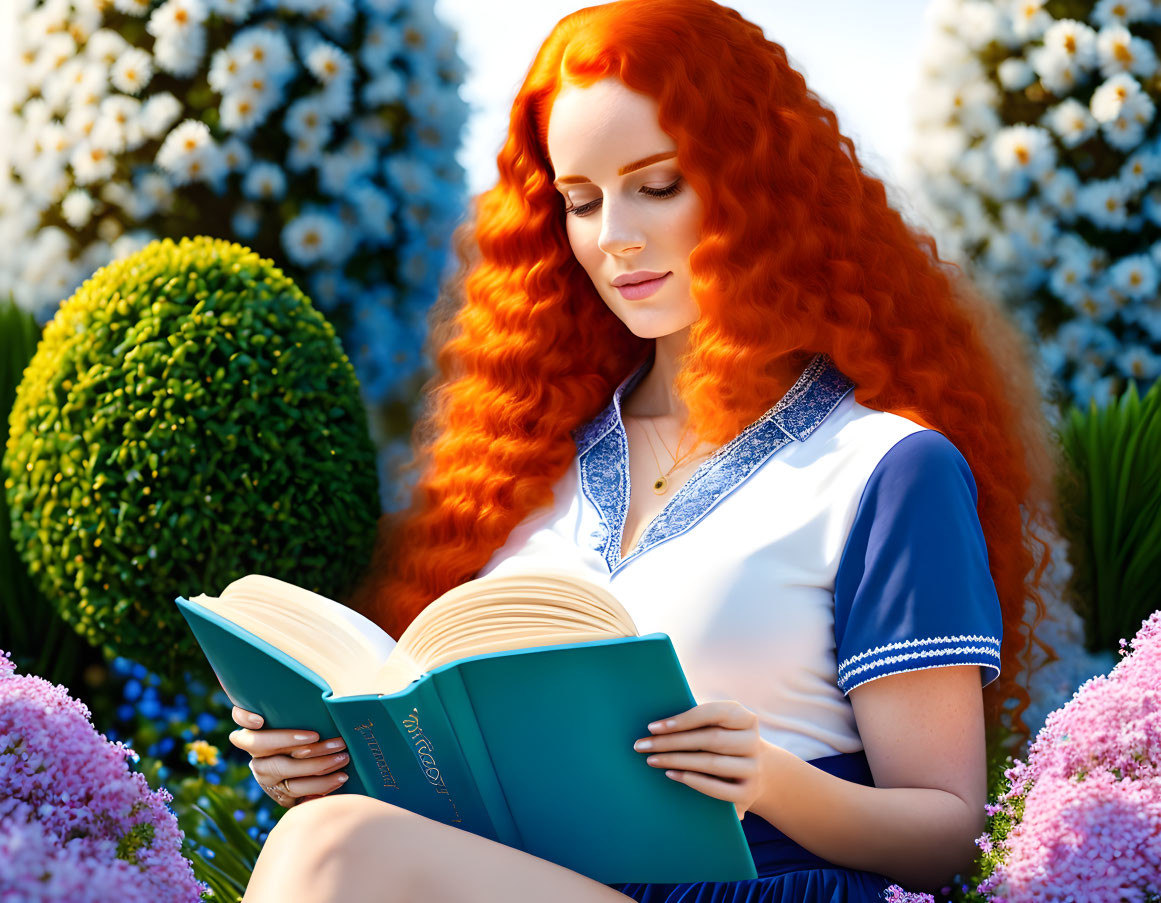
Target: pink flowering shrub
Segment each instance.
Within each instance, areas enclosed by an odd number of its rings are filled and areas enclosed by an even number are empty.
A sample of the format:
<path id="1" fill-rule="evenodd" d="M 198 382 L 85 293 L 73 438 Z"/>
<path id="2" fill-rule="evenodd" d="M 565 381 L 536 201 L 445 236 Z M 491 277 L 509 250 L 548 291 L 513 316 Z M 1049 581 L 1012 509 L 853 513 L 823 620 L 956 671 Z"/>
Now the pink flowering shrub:
<path id="1" fill-rule="evenodd" d="M 0 650 L 0 900 L 14 899 L 31 903 L 139 903 L 200 901 L 204 885 L 195 880 L 190 862 L 180 853 L 182 837 L 175 817 L 165 804 L 173 798 L 166 790 L 151 791 L 143 774 L 130 772 L 126 760 L 137 758 L 131 749 L 97 734 L 85 704 L 69 696 L 66 688 L 31 675 L 17 676 L 8 655 Z"/>
<path id="2" fill-rule="evenodd" d="M 1161 610 L 1144 621 L 1129 650 L 1121 639 L 1121 660 L 1109 674 L 1092 678 L 1079 688 L 1069 702 L 1051 714 L 1030 747 L 1027 763 L 1018 760 L 1005 772 L 1009 786 L 987 809 L 990 830 L 975 841 L 982 851 L 985 878 L 976 890 L 995 903 L 1074 900 L 1089 903 L 1147 903 L 1161 895 Z"/>

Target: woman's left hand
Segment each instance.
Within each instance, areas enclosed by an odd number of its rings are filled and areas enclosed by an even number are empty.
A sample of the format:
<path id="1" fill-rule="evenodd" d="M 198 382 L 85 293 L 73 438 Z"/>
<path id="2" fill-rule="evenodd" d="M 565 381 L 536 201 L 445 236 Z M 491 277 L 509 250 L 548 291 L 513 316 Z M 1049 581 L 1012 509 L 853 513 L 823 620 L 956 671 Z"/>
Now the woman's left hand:
<path id="1" fill-rule="evenodd" d="M 757 716 L 736 701 L 714 701 L 699 705 L 682 713 L 649 725 L 650 736 L 635 742 L 634 749 L 648 755 L 647 762 L 653 767 L 667 769 L 666 775 L 709 796 L 733 802 L 740 820 L 763 793 L 767 757 L 763 753 L 769 744 L 760 737 Z M 643 748 L 642 741 L 651 742 L 651 747 Z"/>

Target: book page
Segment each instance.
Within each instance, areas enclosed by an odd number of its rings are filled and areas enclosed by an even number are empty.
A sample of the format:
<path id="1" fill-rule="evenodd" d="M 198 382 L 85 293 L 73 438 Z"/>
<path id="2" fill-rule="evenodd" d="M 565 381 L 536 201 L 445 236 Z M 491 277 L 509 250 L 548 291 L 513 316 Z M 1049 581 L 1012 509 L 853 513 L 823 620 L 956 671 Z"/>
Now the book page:
<path id="1" fill-rule="evenodd" d="M 249 574 L 229 584 L 219 598 L 201 595 L 191 598 L 286 653 L 325 680 L 335 696 L 396 693 L 431 670 L 460 659 L 489 653 L 638 635 L 634 623 L 619 601 L 605 588 L 569 571 L 536 568 L 519 574 L 491 575 L 466 582 L 437 598 L 412 621 L 397 643 L 374 623 L 346 606 L 290 583 L 260 574 Z"/>
<path id="2" fill-rule="evenodd" d="M 395 654 L 396 642 L 372 621 L 344 605 L 291 583 L 261 574 L 250 574 L 231 582 L 218 598 L 201 594 L 190 598 L 264 640 L 299 662 L 327 682 L 335 696 L 375 693 L 376 676 L 386 660 L 392 660 L 392 673 L 418 675 L 418 668 L 406 654 Z"/>

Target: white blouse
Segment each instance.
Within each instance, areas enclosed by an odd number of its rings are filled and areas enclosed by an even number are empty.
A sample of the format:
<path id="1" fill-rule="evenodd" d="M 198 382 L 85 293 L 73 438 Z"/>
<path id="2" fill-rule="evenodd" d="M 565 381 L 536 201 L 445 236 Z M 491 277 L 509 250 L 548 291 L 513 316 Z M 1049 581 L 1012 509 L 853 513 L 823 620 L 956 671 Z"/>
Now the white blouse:
<path id="1" fill-rule="evenodd" d="M 622 602 L 642 635 L 661 631 L 670 637 L 696 701 L 735 700 L 758 715 L 762 737 L 806 760 L 862 750 L 847 692 L 865 682 L 898 672 L 951 665 L 978 664 L 984 686 L 999 675 L 1002 620 L 976 507 L 976 486 L 963 455 L 943 435 L 897 415 L 869 409 L 855 402 L 852 382 L 819 353 L 780 402 L 705 461 L 651 522 L 628 558 L 620 559 L 621 538 L 631 487 L 620 401 L 649 371 L 649 358 L 620 384 L 605 411 L 574 432 L 578 455 L 554 488 L 554 505 L 526 517 L 478 575 L 545 566 L 571 569 L 607 588 Z"/>

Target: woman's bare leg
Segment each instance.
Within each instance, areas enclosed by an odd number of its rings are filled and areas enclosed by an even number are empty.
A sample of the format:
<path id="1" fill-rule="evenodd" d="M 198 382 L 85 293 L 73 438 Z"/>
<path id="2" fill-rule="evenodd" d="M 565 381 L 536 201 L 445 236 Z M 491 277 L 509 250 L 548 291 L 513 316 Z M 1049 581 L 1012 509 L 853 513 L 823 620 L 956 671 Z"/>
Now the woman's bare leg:
<path id="1" fill-rule="evenodd" d="M 576 872 L 518 850 L 365 796 L 345 795 L 318 798 L 288 810 L 268 836 L 242 903 L 283 903 L 290 900 L 354 903 L 389 903 L 419 900 L 429 903 L 509 903 L 514 900 L 546 899 L 562 903 L 623 903 L 630 898 Z"/>

